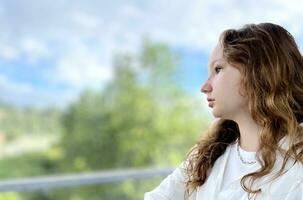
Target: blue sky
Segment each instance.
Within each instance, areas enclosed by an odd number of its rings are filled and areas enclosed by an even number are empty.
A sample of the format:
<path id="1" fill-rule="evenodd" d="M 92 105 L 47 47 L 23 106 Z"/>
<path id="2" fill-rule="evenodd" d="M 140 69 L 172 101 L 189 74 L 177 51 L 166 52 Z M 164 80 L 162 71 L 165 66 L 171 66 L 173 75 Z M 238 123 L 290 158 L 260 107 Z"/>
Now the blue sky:
<path id="1" fill-rule="evenodd" d="M 189 1 L 181 0 L 127 0 L 97 1 L 63 0 L 54 2 L 50 0 L 25 0 L 21 1 L 13 0 L 8 1 L 0 0 L 0 22 L 1 26 L 0 43 L 0 100 L 22 106 L 27 105 L 40 107 L 55 106 L 63 107 L 75 100 L 83 88 L 88 87 L 99 89 L 113 78 L 111 60 L 114 52 L 125 51 L 136 53 L 140 48 L 142 37 L 147 36 L 154 41 L 163 42 L 182 53 L 182 68 L 184 75 L 180 81 L 186 89 L 198 95 L 200 84 L 207 78 L 207 59 L 221 32 L 226 29 L 232 27 L 236 28 L 248 23 L 271 22 L 280 24 L 290 31 L 295 37 L 302 50 L 303 43 L 303 14 L 302 9 L 303 1 L 295 0 L 266 0 L 262 1 L 248 0 L 193 0 Z"/>

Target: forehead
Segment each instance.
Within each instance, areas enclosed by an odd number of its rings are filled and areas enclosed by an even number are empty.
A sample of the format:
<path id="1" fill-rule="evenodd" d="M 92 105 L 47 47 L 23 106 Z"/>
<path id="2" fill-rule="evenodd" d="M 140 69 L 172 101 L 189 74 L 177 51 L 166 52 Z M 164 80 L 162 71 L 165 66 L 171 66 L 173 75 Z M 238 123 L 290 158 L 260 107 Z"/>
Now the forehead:
<path id="1" fill-rule="evenodd" d="M 216 61 L 223 60 L 223 50 L 222 46 L 218 43 L 213 50 L 210 56 L 209 62 L 208 67 L 209 65 L 209 69 L 213 66 Z"/>

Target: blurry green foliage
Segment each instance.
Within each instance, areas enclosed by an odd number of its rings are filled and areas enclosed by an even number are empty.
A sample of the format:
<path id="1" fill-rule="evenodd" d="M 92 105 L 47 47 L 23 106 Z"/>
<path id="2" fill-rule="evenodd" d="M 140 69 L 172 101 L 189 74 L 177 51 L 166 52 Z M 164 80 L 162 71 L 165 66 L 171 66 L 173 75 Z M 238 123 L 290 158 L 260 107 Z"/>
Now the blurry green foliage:
<path id="1" fill-rule="evenodd" d="M 59 134 L 60 121 L 59 120 L 61 113 L 60 111 L 54 108 L 45 109 L 29 108 L 31 107 L 23 108 L 5 104 L 0 102 L 0 133 L 4 135 L 7 142 L 17 139 L 19 136 L 30 135 L 38 135 Z"/>
<path id="2" fill-rule="evenodd" d="M 6 193 L 0 194 L 0 200 L 22 200 L 22 198 L 19 194 L 11 192 L 12 193 Z"/>
<path id="3" fill-rule="evenodd" d="M 64 113 L 62 117 L 62 134 L 60 143 L 39 156 L 41 160 L 28 161 L 33 163 L 32 169 L 40 173 L 62 173 L 79 172 L 119 168 L 162 166 L 176 166 L 181 162 L 207 125 L 208 119 L 205 115 L 201 103 L 181 89 L 178 80 L 178 57 L 165 45 L 144 40 L 141 52 L 137 55 L 132 55 L 128 53 L 117 54 L 114 60 L 115 75 L 113 80 L 100 91 L 96 91 L 88 89 L 83 92 L 77 101 L 70 106 Z M 149 180 L 131 181 L 69 189 L 61 189 L 50 192 L 44 191 L 22 195 L 22 199 L 39 200 L 103 200 L 119 199 L 128 200 L 142 199 L 144 192 L 153 188 L 162 179 L 157 178 Z M 9 165 L 7 160 L 0 162 L 1 168 Z M 25 167 L 22 173 L 33 174 Z M 19 163 L 25 161 L 21 159 Z M 0 175 L 6 178 L 4 174 Z"/>

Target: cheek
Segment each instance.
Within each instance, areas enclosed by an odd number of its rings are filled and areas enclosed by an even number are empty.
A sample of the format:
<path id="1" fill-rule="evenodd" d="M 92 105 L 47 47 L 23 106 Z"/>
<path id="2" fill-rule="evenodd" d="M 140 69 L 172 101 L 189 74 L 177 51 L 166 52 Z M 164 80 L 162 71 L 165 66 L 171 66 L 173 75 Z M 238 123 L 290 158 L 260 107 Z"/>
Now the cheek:
<path id="1" fill-rule="evenodd" d="M 219 77 L 215 80 L 214 80 L 213 84 L 213 88 L 215 88 L 216 92 L 218 95 L 229 94 L 233 94 L 235 93 L 236 85 L 235 83 L 231 83 L 233 82 L 229 80 L 225 77 L 223 77 L 225 76 Z"/>
<path id="2" fill-rule="evenodd" d="M 228 80 L 220 79 L 220 80 L 218 79 L 214 84 L 214 88 L 216 88 L 216 95 L 222 97 L 222 100 L 228 102 L 232 101 L 238 104 L 241 103 L 241 104 L 246 101 L 247 101 L 240 93 L 240 86 L 238 82 Z"/>
<path id="3" fill-rule="evenodd" d="M 230 97 L 234 104 L 235 105 L 240 108 L 243 108 L 248 106 L 248 102 L 247 98 L 246 98 L 242 95 L 240 94 L 241 90 L 240 92 L 240 87 L 234 87 L 232 91 L 230 91 L 230 95 L 231 93 Z"/>

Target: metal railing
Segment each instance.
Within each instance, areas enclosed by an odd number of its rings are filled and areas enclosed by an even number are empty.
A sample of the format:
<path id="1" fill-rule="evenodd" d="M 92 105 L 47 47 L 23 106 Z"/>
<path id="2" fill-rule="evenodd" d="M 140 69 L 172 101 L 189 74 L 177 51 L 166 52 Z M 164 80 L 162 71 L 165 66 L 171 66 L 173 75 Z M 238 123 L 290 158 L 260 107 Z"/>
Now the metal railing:
<path id="1" fill-rule="evenodd" d="M 100 184 L 112 182 L 118 182 L 131 179 L 146 179 L 158 176 L 165 176 L 172 172 L 173 168 L 156 168 L 152 169 L 136 169 L 116 170 L 104 171 L 88 173 L 51 176 L 36 177 L 30 178 L 25 178 L 15 179 L 0 181 L 0 192 L 19 192 L 24 191 L 47 190 L 55 188 L 71 187 L 75 187 L 85 185 Z"/>

